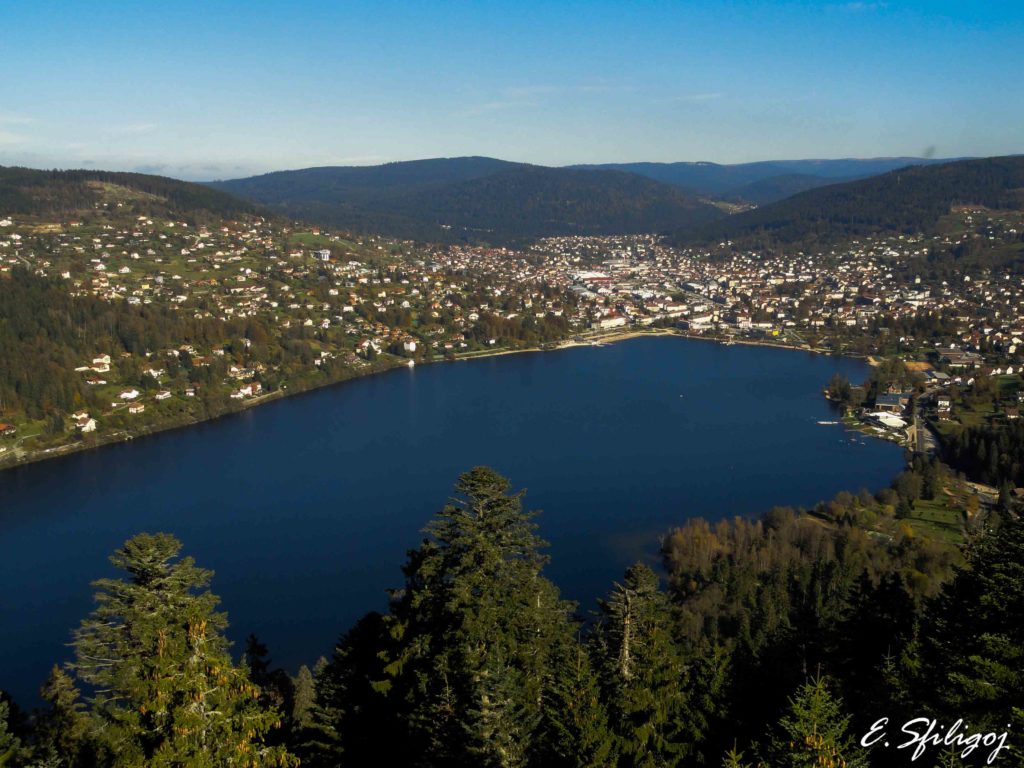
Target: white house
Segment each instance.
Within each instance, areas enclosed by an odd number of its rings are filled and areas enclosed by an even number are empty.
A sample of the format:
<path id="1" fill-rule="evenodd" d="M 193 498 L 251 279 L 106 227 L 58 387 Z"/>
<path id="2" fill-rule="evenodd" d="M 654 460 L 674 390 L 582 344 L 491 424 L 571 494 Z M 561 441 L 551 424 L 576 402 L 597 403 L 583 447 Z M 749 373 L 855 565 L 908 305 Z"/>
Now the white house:
<path id="1" fill-rule="evenodd" d="M 94 432 L 97 428 L 97 424 L 96 420 L 90 417 L 89 414 L 83 411 L 72 415 L 76 428 L 82 433 Z"/>

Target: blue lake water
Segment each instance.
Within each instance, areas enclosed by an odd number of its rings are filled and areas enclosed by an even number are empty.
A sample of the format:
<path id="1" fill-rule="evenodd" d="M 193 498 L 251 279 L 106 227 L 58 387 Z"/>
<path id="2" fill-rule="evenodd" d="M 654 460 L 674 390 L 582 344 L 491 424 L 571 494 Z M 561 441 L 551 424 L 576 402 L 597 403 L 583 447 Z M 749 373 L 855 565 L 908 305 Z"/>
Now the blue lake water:
<path id="1" fill-rule="evenodd" d="M 170 531 L 183 540 L 185 552 L 216 573 L 213 586 L 229 616 L 234 641 L 254 631 L 269 645 L 274 661 L 291 670 L 330 652 L 335 638 L 367 610 L 386 608 L 385 588 L 401 585 L 400 565 L 429 517 L 443 506 L 459 473 L 478 464 L 491 465 L 527 491 L 527 507 L 541 510 L 540 533 L 551 542 L 548 575 L 587 611 L 631 562 L 656 559 L 659 536 L 690 518 L 757 514 L 777 504 L 810 505 L 843 490 L 883 488 L 902 467 L 902 451 L 894 444 L 852 437 L 840 427 L 815 423 L 834 417 L 820 390 L 836 370 L 860 381 L 868 369 L 858 361 L 756 347 L 719 345 L 674 338 L 641 338 L 601 348 L 583 348 L 402 369 L 275 402 L 219 421 L 0 473 L 0 686 L 30 706 L 51 664 L 68 659 L 71 631 L 92 607 L 90 581 L 113 573 L 105 558 L 127 538 L 140 531 Z"/>

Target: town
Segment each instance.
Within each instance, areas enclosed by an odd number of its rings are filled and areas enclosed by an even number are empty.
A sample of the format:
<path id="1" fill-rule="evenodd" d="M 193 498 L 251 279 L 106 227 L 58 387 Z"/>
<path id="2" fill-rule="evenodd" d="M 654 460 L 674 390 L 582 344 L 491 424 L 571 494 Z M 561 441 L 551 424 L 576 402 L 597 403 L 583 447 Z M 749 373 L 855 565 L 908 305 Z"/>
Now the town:
<path id="1" fill-rule="evenodd" d="M 951 254 L 989 252 L 1021 242 L 1024 220 L 1021 212 L 955 208 L 935 235 L 869 237 L 826 252 L 774 254 L 744 250 L 726 241 L 711 249 L 675 248 L 656 235 L 544 238 L 518 249 L 465 245 L 439 246 L 331 231 L 255 216 L 207 225 L 121 213 L 126 204 L 107 188 L 93 210 L 77 220 L 48 221 L 44 215 L 0 218 L 0 275 L 19 269 L 60 282 L 71 295 L 139 307 L 159 306 L 185 318 L 249 329 L 239 338 L 224 338 L 203 348 L 185 339 L 161 349 L 101 350 L 73 367 L 93 396 L 83 408 L 48 414 L 6 414 L 0 427 L 0 465 L 202 419 L 283 394 L 394 366 L 520 350 L 605 342 L 636 333 L 673 333 L 723 342 L 767 344 L 821 352 L 905 360 L 908 373 L 871 396 L 857 425 L 902 441 L 917 441 L 916 415 L 938 422 L 1017 418 L 1024 348 L 1024 283 L 1019 273 L 948 265 Z M 283 351 L 267 353 L 268 334 Z"/>

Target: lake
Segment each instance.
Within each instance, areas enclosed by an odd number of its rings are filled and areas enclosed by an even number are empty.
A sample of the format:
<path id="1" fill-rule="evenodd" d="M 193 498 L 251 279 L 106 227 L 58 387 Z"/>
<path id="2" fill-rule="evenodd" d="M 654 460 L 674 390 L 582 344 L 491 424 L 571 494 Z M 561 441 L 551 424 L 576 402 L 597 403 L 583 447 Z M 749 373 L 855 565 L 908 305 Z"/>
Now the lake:
<path id="1" fill-rule="evenodd" d="M 335 639 L 366 611 L 386 608 L 385 588 L 401 585 L 400 565 L 430 516 L 443 506 L 459 473 L 476 465 L 489 464 L 527 491 L 526 506 L 541 510 L 540 533 L 551 542 L 548 575 L 586 611 L 636 559 L 656 561 L 659 536 L 695 515 L 710 518 L 759 513 L 776 504 L 810 505 L 841 490 L 878 489 L 888 484 L 902 466 L 902 450 L 894 444 L 864 438 L 816 421 L 835 418 L 820 389 L 837 370 L 858 382 L 868 371 L 860 361 L 758 347 L 647 337 L 608 346 L 506 356 L 396 370 L 274 402 L 218 421 L 0 473 L 0 686 L 30 706 L 51 664 L 68 659 L 71 631 L 92 607 L 90 581 L 113 573 L 105 558 L 137 531 L 172 531 L 200 565 L 214 570 L 213 590 L 221 596 L 238 654 L 247 633 L 255 632 L 269 645 L 273 659 L 291 671 L 330 652 Z"/>

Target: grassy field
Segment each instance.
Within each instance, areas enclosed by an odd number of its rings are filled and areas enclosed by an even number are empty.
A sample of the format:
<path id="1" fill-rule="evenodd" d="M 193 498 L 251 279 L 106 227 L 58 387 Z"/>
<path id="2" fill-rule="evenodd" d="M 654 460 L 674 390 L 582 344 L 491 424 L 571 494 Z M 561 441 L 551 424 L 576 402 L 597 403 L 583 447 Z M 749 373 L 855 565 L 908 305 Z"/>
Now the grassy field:
<path id="1" fill-rule="evenodd" d="M 333 245 L 338 245 L 338 241 L 333 241 L 330 237 L 309 232 L 297 232 L 290 235 L 291 240 L 305 248 L 313 248 L 318 249 L 325 248 L 329 248 Z"/>
<path id="2" fill-rule="evenodd" d="M 933 500 L 919 500 L 914 503 L 913 514 L 905 520 L 910 523 L 913 528 L 924 535 L 952 542 L 959 542 L 962 537 L 961 524 L 963 515 L 960 509 L 949 504 L 953 501 L 948 501 L 938 497 Z"/>

